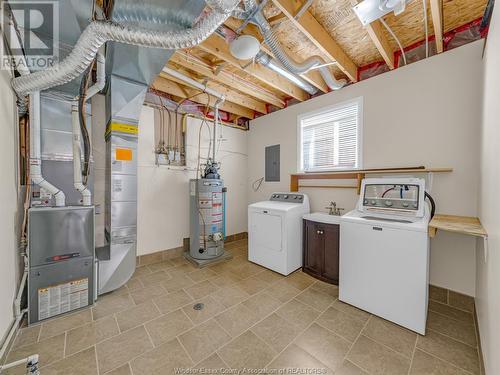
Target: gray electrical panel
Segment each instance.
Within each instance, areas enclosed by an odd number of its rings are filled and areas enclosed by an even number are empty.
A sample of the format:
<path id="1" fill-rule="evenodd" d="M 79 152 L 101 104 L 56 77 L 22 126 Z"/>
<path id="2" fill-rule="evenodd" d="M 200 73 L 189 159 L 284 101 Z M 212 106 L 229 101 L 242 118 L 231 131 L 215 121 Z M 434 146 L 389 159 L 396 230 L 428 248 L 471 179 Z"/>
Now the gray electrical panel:
<path id="1" fill-rule="evenodd" d="M 272 182 L 280 182 L 280 145 L 272 145 L 274 146 L 269 146 L 265 148 L 265 181 Z"/>
<path id="2" fill-rule="evenodd" d="M 94 226 L 94 207 L 76 206 L 72 207 L 45 207 L 31 208 L 28 213 L 29 217 L 28 245 L 29 259 L 28 293 L 29 309 L 28 319 L 30 324 L 91 305 L 94 301 L 95 291 Z"/>

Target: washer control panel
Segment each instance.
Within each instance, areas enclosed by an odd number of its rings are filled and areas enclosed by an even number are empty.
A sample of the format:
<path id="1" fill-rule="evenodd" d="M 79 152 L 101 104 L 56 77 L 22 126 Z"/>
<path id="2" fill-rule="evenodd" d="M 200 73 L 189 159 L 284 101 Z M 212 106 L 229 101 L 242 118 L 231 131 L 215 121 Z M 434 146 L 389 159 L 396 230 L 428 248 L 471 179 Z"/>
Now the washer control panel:
<path id="1" fill-rule="evenodd" d="M 294 203 L 302 203 L 304 200 L 304 195 L 296 193 L 273 193 L 270 198 L 270 201 L 276 201 Z"/>

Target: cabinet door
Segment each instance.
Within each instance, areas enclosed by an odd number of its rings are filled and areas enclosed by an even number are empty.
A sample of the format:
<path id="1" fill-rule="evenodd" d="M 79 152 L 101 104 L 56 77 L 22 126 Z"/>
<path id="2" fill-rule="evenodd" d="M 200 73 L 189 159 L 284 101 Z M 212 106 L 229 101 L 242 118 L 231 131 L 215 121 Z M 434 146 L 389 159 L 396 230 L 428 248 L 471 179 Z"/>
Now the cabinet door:
<path id="1" fill-rule="evenodd" d="M 324 231 L 322 227 L 313 222 L 305 221 L 304 227 L 305 231 L 304 244 L 304 266 L 307 270 L 321 276 L 322 271 L 323 261 L 323 252 L 324 244 L 323 239 L 324 235 Z"/>
<path id="2" fill-rule="evenodd" d="M 324 255 L 324 261 L 322 273 L 322 276 L 338 285 L 339 273 L 339 225 L 326 225 L 323 227 Z"/>

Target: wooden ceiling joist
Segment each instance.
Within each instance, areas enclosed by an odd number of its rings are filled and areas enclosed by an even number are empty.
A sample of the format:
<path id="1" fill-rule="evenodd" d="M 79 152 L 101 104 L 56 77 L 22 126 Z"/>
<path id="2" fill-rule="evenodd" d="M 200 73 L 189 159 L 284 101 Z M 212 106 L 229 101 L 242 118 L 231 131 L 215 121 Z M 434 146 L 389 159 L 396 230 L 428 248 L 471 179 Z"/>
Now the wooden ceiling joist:
<path id="1" fill-rule="evenodd" d="M 328 87 L 318 71 L 311 71 L 306 74 L 301 75 L 302 78 L 309 83 L 320 90 L 325 93 L 329 92 Z M 252 24 L 248 24 L 241 32 L 241 34 L 246 35 L 250 35 L 256 38 L 261 44 L 261 49 L 269 55 L 274 57 L 272 51 L 268 48 L 266 44 L 263 44 L 263 38 L 260 32 L 256 26 Z M 225 25 L 234 31 L 238 29 L 244 21 L 242 21 L 231 17 L 226 20 Z"/>
<path id="2" fill-rule="evenodd" d="M 174 63 L 199 74 L 215 82 L 221 83 L 237 90 L 242 93 L 280 108 L 285 108 L 285 102 L 272 93 L 254 85 L 248 83 L 234 74 L 229 73 L 223 70 L 215 74 L 215 67 L 210 67 L 207 63 L 196 57 L 182 50 L 178 50 L 175 54 L 171 56 L 170 61 Z"/>
<path id="3" fill-rule="evenodd" d="M 333 61 L 335 61 L 340 69 L 347 75 L 350 80 L 357 81 L 357 66 L 330 35 L 330 34 L 307 9 L 297 20 L 295 17 L 302 7 L 302 2 L 298 0 L 273 0 L 273 2 L 290 21 L 296 27 L 318 48 Z"/>
<path id="4" fill-rule="evenodd" d="M 210 88 L 223 94 L 228 101 L 256 111 L 262 114 L 266 114 L 267 112 L 266 104 L 263 102 L 253 99 L 253 98 L 230 89 L 227 87 L 215 82 L 211 81 L 206 81 L 206 87 Z M 169 67 L 203 84 L 203 79 L 201 79 L 185 69 L 177 66 L 169 65 Z M 159 76 L 172 80 L 181 84 L 183 84 L 183 82 L 162 72 Z"/>
<path id="5" fill-rule="evenodd" d="M 231 55 L 227 43 L 221 38 L 216 35 L 212 35 L 197 47 L 198 48 L 230 63 L 231 65 L 243 70 L 243 71 L 279 91 L 300 101 L 308 100 L 309 94 L 282 76 L 266 68 L 256 64 L 250 64 L 244 70 L 240 61 Z"/>
<path id="6" fill-rule="evenodd" d="M 388 40 L 383 32 L 383 27 L 382 23 L 378 19 L 370 24 L 368 24 L 365 28 L 368 34 L 383 58 L 386 63 L 391 70 L 395 68 L 394 58 L 394 54 L 392 50 L 391 46 Z"/>
<path id="7" fill-rule="evenodd" d="M 216 100 L 214 97 L 202 94 L 200 90 L 185 86 L 166 78 L 160 76 L 153 82 L 152 87 L 156 90 L 184 99 L 188 99 L 199 104 L 206 105 L 208 100 L 209 106 L 214 107 Z M 254 119 L 254 111 L 234 103 L 225 100 L 219 107 L 220 109 L 233 114 L 251 119 Z"/>
<path id="8" fill-rule="evenodd" d="M 369 24 L 364 27 L 373 43 L 388 66 L 391 70 L 395 68 L 394 55 L 390 44 L 383 30 L 384 26 L 382 24 L 378 19 Z M 359 3 L 362 0 L 352 0 L 351 3 L 353 6 Z"/>
<path id="9" fill-rule="evenodd" d="M 442 6 L 443 6 L 442 0 L 430 0 L 430 5 L 432 17 L 433 26 L 435 35 L 435 40 L 437 53 L 442 53 L 444 49 L 443 44 L 443 10 Z"/>

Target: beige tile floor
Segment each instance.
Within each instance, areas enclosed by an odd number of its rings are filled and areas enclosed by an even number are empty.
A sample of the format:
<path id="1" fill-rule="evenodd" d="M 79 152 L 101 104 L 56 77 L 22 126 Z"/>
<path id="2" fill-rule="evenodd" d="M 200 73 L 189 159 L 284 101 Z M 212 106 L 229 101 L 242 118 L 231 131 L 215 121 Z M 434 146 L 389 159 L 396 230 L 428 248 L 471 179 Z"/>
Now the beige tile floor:
<path id="1" fill-rule="evenodd" d="M 33 353 L 39 353 L 42 375 L 103 374 L 123 375 L 174 374 L 176 369 L 264 369 L 292 368 L 319 369 L 317 373 L 340 374 L 423 374 L 428 375 L 479 374 L 479 357 L 472 313 L 435 302 L 430 303 L 427 336 L 421 336 L 339 301 L 337 287 L 318 281 L 299 271 L 286 278 L 247 261 L 247 246 L 245 240 L 227 244 L 235 256 L 232 260 L 203 269 L 197 269 L 181 258 L 138 268 L 134 276 L 125 287 L 101 297 L 94 307 L 23 329 L 19 332 L 7 359 L 8 363 Z M 199 302 L 205 304 L 202 310 L 194 310 L 193 305 Z M 23 374 L 22 368 L 12 369 L 8 374 Z"/>

